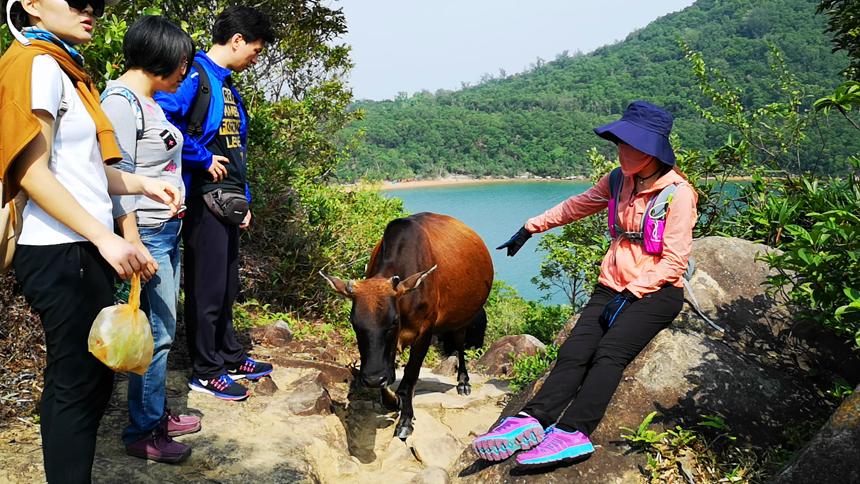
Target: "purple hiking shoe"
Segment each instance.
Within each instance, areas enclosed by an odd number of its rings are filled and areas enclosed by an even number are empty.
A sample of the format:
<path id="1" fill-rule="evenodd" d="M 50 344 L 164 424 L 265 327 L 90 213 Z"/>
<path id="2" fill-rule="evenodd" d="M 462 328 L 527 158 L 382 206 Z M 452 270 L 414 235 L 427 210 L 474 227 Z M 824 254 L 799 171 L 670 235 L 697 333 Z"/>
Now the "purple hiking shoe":
<path id="1" fill-rule="evenodd" d="M 581 432 L 569 432 L 558 429 L 553 425 L 548 428 L 542 442 L 535 448 L 527 452 L 518 455 L 516 461 L 521 466 L 543 466 L 581 457 L 594 452 L 593 445 L 587 436 Z"/>
<path id="2" fill-rule="evenodd" d="M 544 430 L 538 420 L 532 417 L 515 417 L 507 417 L 497 426 L 488 433 L 478 437 L 473 441 L 472 448 L 480 458 L 490 461 L 500 461 L 506 459 L 519 450 L 529 449 L 539 444 L 544 438 Z"/>

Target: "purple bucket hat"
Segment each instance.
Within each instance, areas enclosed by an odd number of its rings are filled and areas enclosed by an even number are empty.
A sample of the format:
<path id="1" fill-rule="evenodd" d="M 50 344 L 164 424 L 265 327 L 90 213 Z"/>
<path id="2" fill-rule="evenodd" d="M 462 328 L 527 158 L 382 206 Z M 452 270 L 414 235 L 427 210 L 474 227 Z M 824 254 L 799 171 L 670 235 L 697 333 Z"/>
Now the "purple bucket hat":
<path id="1" fill-rule="evenodd" d="M 640 151 L 657 158 L 666 165 L 674 166 L 677 161 L 668 137 L 673 125 L 673 116 L 660 107 L 644 101 L 634 101 L 627 107 L 620 120 L 595 128 L 594 132 L 599 136 L 615 143 L 624 142 Z"/>

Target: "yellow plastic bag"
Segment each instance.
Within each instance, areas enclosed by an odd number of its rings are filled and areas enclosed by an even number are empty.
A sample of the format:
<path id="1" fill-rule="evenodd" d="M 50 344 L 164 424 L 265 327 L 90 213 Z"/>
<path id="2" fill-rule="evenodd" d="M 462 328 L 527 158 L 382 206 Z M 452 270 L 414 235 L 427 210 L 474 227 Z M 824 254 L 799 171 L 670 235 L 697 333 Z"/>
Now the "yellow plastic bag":
<path id="1" fill-rule="evenodd" d="M 138 274 L 133 274 L 128 304 L 120 304 L 104 308 L 98 315 L 92 326 L 88 339 L 88 350 L 111 369 L 117 372 L 131 372 L 141 375 L 145 373 L 152 359 L 154 342 L 147 316 L 139 309 L 140 297 L 140 279 Z"/>

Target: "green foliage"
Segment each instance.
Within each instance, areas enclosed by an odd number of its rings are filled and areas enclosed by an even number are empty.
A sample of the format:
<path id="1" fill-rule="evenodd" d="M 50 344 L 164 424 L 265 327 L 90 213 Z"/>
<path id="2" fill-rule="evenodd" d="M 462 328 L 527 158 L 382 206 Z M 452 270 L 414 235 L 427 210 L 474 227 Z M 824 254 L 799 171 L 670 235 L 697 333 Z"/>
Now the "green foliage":
<path id="1" fill-rule="evenodd" d="M 733 170 L 747 170 L 752 180 L 740 188 L 736 201 L 707 208 L 705 233 L 714 231 L 763 242 L 782 249 L 762 256 L 777 272 L 767 280 L 771 290 L 782 292 L 804 317 L 818 322 L 849 338 L 860 348 L 860 279 L 857 275 L 860 220 L 860 188 L 857 177 L 860 172 L 860 160 L 849 157 L 846 177 L 838 178 L 819 172 L 797 176 L 791 173 L 801 166 L 799 149 L 815 121 L 816 112 L 804 107 L 804 91 L 782 61 L 778 51 L 772 48 L 772 70 L 782 97 L 762 108 L 747 109 L 740 101 L 740 90 L 705 64 L 701 55 L 684 48 L 702 91 L 711 102 L 708 108 L 697 106 L 698 111 L 710 122 L 723 125 L 738 136 L 738 141 L 731 140 L 716 153 L 697 156 L 705 161 L 700 166 L 710 166 L 710 160 L 721 152 L 730 154 L 723 175 L 733 174 Z M 818 112 L 835 108 L 844 114 L 858 102 L 856 90 L 844 85 L 835 93 L 814 103 Z M 706 200 L 711 197 L 710 190 L 699 187 L 700 194 L 704 191 Z M 696 163 L 691 171 L 696 177 Z"/>
<path id="2" fill-rule="evenodd" d="M 653 420 L 659 413 L 654 411 L 647 415 L 636 429 L 632 429 L 628 427 L 622 427 L 620 428 L 628 434 L 621 434 L 621 437 L 630 442 L 631 446 L 643 450 L 647 450 L 653 445 L 664 439 L 668 434 L 665 432 L 658 432 L 650 428 Z"/>
<path id="3" fill-rule="evenodd" d="M 631 447 L 647 455 L 647 482 L 652 483 L 675 482 L 747 482 L 762 471 L 755 466 L 757 459 L 748 448 L 742 449 L 735 446 L 736 437 L 730 435 L 728 426 L 722 417 L 714 415 L 704 415 L 693 430 L 678 425 L 661 432 L 652 429 L 653 420 L 659 413 L 654 411 L 644 418 L 636 429 L 621 427 L 622 431 L 627 432 L 621 435 Z M 714 432 L 718 432 L 715 437 L 709 438 Z"/>
<path id="4" fill-rule="evenodd" d="M 817 8 L 817 13 L 825 13 L 829 18 L 827 24 L 827 32 L 833 35 L 834 51 L 843 50 L 849 55 L 850 65 L 844 72 L 847 77 L 860 80 L 860 4 L 851 0 L 821 0 Z"/>
<path id="5" fill-rule="evenodd" d="M 845 398 L 853 394 L 854 388 L 845 380 L 841 378 L 837 378 L 833 383 L 833 388 L 826 393 L 837 402 L 841 402 Z"/>
<path id="6" fill-rule="evenodd" d="M 513 287 L 500 280 L 496 280 L 485 305 L 488 321 L 487 331 L 485 337 L 485 347 L 489 347 L 494 342 L 502 337 L 511 335 L 528 334 L 534 336 L 546 344 L 552 343 L 559 331 L 569 319 L 571 315 L 570 308 L 562 305 L 556 306 L 545 306 L 532 301 L 527 301 L 520 296 Z"/>
<path id="7" fill-rule="evenodd" d="M 559 332 L 570 318 L 573 312 L 569 306 L 565 305 L 555 305 L 545 306 L 529 301 L 529 311 L 526 313 L 522 328 L 522 333 L 532 335 L 545 344 L 550 344 L 554 342 Z"/>
<path id="8" fill-rule="evenodd" d="M 255 299 L 251 299 L 233 305 L 233 324 L 237 331 L 248 331 L 256 327 L 267 326 L 282 321 L 287 323 L 294 338 L 300 341 L 314 340 L 330 344 L 339 345 L 349 348 L 357 348 L 356 340 L 354 331 L 349 324 L 339 324 L 335 322 L 305 319 L 296 313 L 274 311 L 271 304 L 262 303 Z"/>
<path id="9" fill-rule="evenodd" d="M 552 344 L 547 346 L 545 353 L 539 353 L 535 355 L 526 355 L 522 356 L 512 355 L 514 358 L 512 376 L 509 382 L 511 391 L 517 393 L 543 376 L 557 357 L 558 351 L 558 347 Z"/>
<path id="10" fill-rule="evenodd" d="M 488 321 L 487 330 L 485 336 L 485 346 L 489 346 L 493 342 L 504 336 L 522 334 L 522 325 L 529 308 L 528 302 L 520 296 L 513 287 L 500 280 L 495 280 L 487 301 L 485 305 Z"/>
<path id="11" fill-rule="evenodd" d="M 783 292 L 801 311 L 805 317 L 818 322 L 851 339 L 855 346 L 860 347 L 860 244 L 860 187 L 856 173 L 844 180 L 830 179 L 822 182 L 803 180 L 797 191 L 788 194 L 789 199 L 806 205 L 792 221 L 785 226 L 786 239 L 780 246 L 781 252 L 768 253 L 764 258 L 778 273 L 768 278 L 770 288 Z"/>
<path id="12" fill-rule="evenodd" d="M 365 111 L 365 118 L 348 126 L 348 135 L 365 133 L 365 142 L 342 167 L 341 176 L 347 179 L 435 177 L 451 174 L 509 176 L 527 173 L 558 177 L 587 174 L 590 168 L 583 154 L 598 143 L 603 154 L 611 154 L 614 147 L 595 138 L 591 128 L 617 118 L 634 99 L 646 99 L 670 109 L 675 115 L 679 143 L 689 149 L 708 151 L 720 148 L 730 131 L 701 118 L 688 101 L 699 97 L 696 79 L 688 75 L 679 39 L 724 72 L 731 85 L 743 86 L 736 100 L 749 111 L 756 107 L 765 118 L 774 108 L 767 107 L 782 96 L 780 86 L 771 80 L 768 60 L 773 60 L 772 45 L 777 45 L 804 92 L 818 97 L 832 89 L 846 56 L 830 54 L 829 38 L 824 34 L 825 18 L 814 13 L 818 0 L 700 0 L 678 13 L 670 14 L 629 35 L 623 42 L 600 48 L 587 55 L 563 52 L 550 62 L 537 62 L 526 73 L 487 78 L 479 85 L 456 91 L 421 92 L 387 101 L 358 101 L 353 108 Z M 809 136 L 793 147 L 790 168 L 797 170 L 799 150 L 801 169 L 840 170 L 846 158 L 860 149 L 860 141 L 846 124 L 829 127 L 827 137 Z M 789 141 L 775 138 L 760 140 L 776 147 Z M 790 122 L 779 127 L 789 134 Z M 802 109 L 808 105 L 806 98 L 800 98 Z"/>

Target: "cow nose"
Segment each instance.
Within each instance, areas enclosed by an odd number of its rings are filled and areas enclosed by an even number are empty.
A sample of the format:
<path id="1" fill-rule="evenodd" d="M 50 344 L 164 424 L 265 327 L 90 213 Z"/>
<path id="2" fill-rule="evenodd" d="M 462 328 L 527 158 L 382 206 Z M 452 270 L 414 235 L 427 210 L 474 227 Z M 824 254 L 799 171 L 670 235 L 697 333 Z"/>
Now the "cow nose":
<path id="1" fill-rule="evenodd" d="M 383 386 L 387 380 L 387 376 L 383 373 L 383 374 L 369 376 L 365 375 L 363 378 L 363 381 L 366 387 L 373 388 L 378 388 Z"/>

